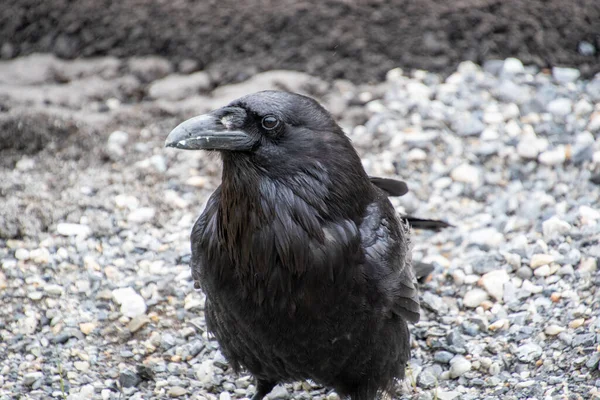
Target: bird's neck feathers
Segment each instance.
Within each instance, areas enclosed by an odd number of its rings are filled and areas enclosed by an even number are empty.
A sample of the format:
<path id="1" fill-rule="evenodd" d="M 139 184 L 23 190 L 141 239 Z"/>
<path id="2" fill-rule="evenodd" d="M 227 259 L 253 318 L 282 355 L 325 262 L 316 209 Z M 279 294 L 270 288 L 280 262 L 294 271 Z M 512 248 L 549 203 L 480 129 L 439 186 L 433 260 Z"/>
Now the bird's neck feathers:
<path id="1" fill-rule="evenodd" d="M 227 249 L 231 261 L 241 269 L 249 265 L 253 269 L 250 273 L 267 273 L 256 269 L 265 268 L 276 258 L 287 260 L 285 267 L 292 270 L 304 270 L 310 263 L 309 258 L 315 247 L 325 245 L 328 227 L 338 223 L 354 225 L 363 213 L 366 206 L 372 199 L 372 188 L 366 177 L 366 185 L 362 183 L 360 173 L 354 174 L 346 172 L 344 179 L 332 175 L 321 165 L 305 165 L 303 169 L 279 174 L 267 174 L 250 162 L 238 159 L 233 162 L 224 161 L 222 183 L 220 189 L 216 216 L 219 241 L 223 249 Z"/>

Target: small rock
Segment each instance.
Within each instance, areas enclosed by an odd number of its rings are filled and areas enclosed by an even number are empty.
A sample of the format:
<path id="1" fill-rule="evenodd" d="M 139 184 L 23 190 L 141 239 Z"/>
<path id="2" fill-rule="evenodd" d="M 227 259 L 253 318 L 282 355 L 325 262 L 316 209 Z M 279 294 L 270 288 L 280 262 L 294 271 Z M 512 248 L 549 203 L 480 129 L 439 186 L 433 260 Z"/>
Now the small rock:
<path id="1" fill-rule="evenodd" d="M 467 342 L 457 329 L 454 329 L 448 333 L 447 338 L 448 344 L 454 348 L 456 350 L 466 350 Z"/>
<path id="2" fill-rule="evenodd" d="M 37 291 L 33 291 L 35 292 L 29 292 L 27 295 L 31 300 L 38 301 L 42 299 L 44 295 L 44 293 Z"/>
<path id="3" fill-rule="evenodd" d="M 424 150 L 417 148 L 413 148 L 415 149 L 410 150 L 407 156 L 408 161 L 423 161 L 427 159 L 427 154 Z"/>
<path id="4" fill-rule="evenodd" d="M 142 207 L 131 211 L 127 218 L 128 222 L 139 223 L 143 223 L 151 221 L 155 215 L 155 209 L 148 207 Z"/>
<path id="5" fill-rule="evenodd" d="M 584 99 L 580 99 L 575 105 L 573 110 L 575 114 L 576 115 L 581 116 L 590 114 L 594 109 L 593 105 L 586 100 Z"/>
<path id="6" fill-rule="evenodd" d="M 517 269 L 521 267 L 521 256 L 517 254 L 508 252 L 501 252 L 505 260 L 508 264 L 514 268 L 518 268 Z"/>
<path id="7" fill-rule="evenodd" d="M 44 286 L 44 291 L 50 295 L 55 296 L 60 296 L 63 294 L 64 290 L 60 285 L 54 284 L 48 284 Z"/>
<path id="8" fill-rule="evenodd" d="M 135 196 L 123 194 L 122 194 L 115 196 L 114 200 L 117 207 L 121 209 L 123 209 L 127 208 L 131 210 L 135 209 L 139 206 L 139 201 Z"/>
<path id="9" fill-rule="evenodd" d="M 425 389 L 430 389 L 435 387 L 438 383 L 437 378 L 431 370 L 432 369 L 428 367 L 423 370 L 418 376 L 417 381 L 418 386 Z"/>
<path id="10" fill-rule="evenodd" d="M 587 127 L 588 130 L 593 133 L 596 133 L 600 131 L 600 112 L 595 112 L 590 116 L 590 120 Z"/>
<path id="11" fill-rule="evenodd" d="M 513 58 L 506 58 L 502 66 L 501 73 L 503 75 L 514 75 L 522 73 L 525 71 L 524 67 L 522 63 L 519 59 Z"/>
<path id="12" fill-rule="evenodd" d="M 516 355 L 519 361 L 527 363 L 535 361 L 542 355 L 543 351 L 542 347 L 534 343 L 529 343 L 519 347 L 516 352 Z"/>
<path id="13" fill-rule="evenodd" d="M 555 259 L 552 255 L 546 254 L 534 254 L 531 258 L 530 264 L 531 268 L 535 269 L 539 267 L 544 265 L 549 264 L 555 261 Z"/>
<path id="14" fill-rule="evenodd" d="M 179 397 L 184 395 L 187 394 L 187 390 L 185 388 L 178 386 L 172 386 L 168 391 L 168 395 L 171 397 Z"/>
<path id="15" fill-rule="evenodd" d="M 21 248 L 20 248 L 15 251 L 15 258 L 18 260 L 28 260 L 30 257 L 30 253 L 27 249 Z"/>
<path id="16" fill-rule="evenodd" d="M 37 381 L 44 378 L 44 374 L 41 372 L 32 372 L 24 375 L 23 382 L 24 386 L 31 386 Z"/>
<path id="17" fill-rule="evenodd" d="M 580 206 L 578 211 L 581 221 L 585 224 L 594 223 L 598 220 L 600 219 L 600 211 L 591 207 L 583 205 L 584 206 Z"/>
<path id="18" fill-rule="evenodd" d="M 546 265 L 543 265 L 533 271 L 534 275 L 540 277 L 546 277 L 550 275 L 551 275 L 551 269 L 549 265 L 548 264 L 544 264 Z"/>
<path id="19" fill-rule="evenodd" d="M 88 335 L 96 328 L 96 324 L 89 322 L 87 323 L 81 323 L 79 324 L 80 330 L 83 334 L 87 336 Z"/>
<path id="20" fill-rule="evenodd" d="M 573 339 L 572 345 L 575 347 L 579 346 L 586 347 L 591 347 L 595 345 L 596 343 L 596 334 L 594 333 L 583 333 L 585 334 L 580 334 L 576 335 Z"/>
<path id="21" fill-rule="evenodd" d="M 16 163 L 15 168 L 20 171 L 28 171 L 34 169 L 36 163 L 34 159 L 24 156 Z"/>
<path id="22" fill-rule="evenodd" d="M 565 331 L 565 328 L 552 324 L 554 325 L 550 325 L 545 328 L 545 334 L 551 336 L 555 336 L 559 334 L 564 331 Z"/>
<path id="23" fill-rule="evenodd" d="M 468 113 L 470 114 L 460 116 L 456 119 L 452 125 L 453 130 L 455 131 L 457 135 L 465 137 L 468 136 L 475 136 L 480 134 L 485 128 L 485 124 L 480 120 L 472 114 Z"/>
<path id="24" fill-rule="evenodd" d="M 57 226 L 57 233 L 64 236 L 88 236 L 91 232 L 90 228 L 86 225 L 70 223 L 58 223 Z"/>
<path id="25" fill-rule="evenodd" d="M 437 351 L 434 355 L 434 360 L 439 363 L 446 364 L 448 364 L 453 357 L 455 357 L 453 353 L 447 351 L 441 350 L 442 351 Z"/>
<path id="26" fill-rule="evenodd" d="M 196 378 L 197 378 L 201 385 L 205 386 L 211 383 L 215 376 L 215 371 L 214 364 L 213 360 L 205 360 L 198 365 L 194 366 L 195 374 Z"/>
<path id="27" fill-rule="evenodd" d="M 508 328 L 509 326 L 509 321 L 506 319 L 498 319 L 488 326 L 488 330 L 493 332 Z"/>
<path id="28" fill-rule="evenodd" d="M 538 161 L 543 164 L 550 166 L 559 165 L 564 163 L 566 159 L 566 152 L 564 146 L 559 146 L 555 149 L 546 151 L 542 153 L 538 156 Z"/>
<path id="29" fill-rule="evenodd" d="M 510 281 L 510 277 L 506 271 L 502 269 L 489 272 L 483 275 L 479 282 L 480 285 L 494 298 L 498 301 L 503 300 L 504 290 L 504 285 Z"/>
<path id="30" fill-rule="evenodd" d="M 466 183 L 474 185 L 479 185 L 481 178 L 481 173 L 479 169 L 469 164 L 464 163 L 458 166 L 452 170 L 450 176 L 454 181 Z"/>
<path id="31" fill-rule="evenodd" d="M 548 103 L 547 107 L 547 111 L 555 117 L 560 118 L 564 118 L 568 115 L 572 113 L 572 101 L 567 98 L 559 98 L 553 100 Z"/>
<path id="32" fill-rule="evenodd" d="M 458 355 L 453 358 L 450 362 L 451 365 L 450 370 L 450 378 L 457 378 L 463 375 L 467 372 L 471 370 L 472 365 L 471 362 L 466 359 L 462 356 Z"/>
<path id="33" fill-rule="evenodd" d="M 543 222 L 542 227 L 544 237 L 552 238 L 553 237 L 567 234 L 571 229 L 571 225 L 568 223 L 555 216 L 554 216 L 549 219 Z"/>
<path id="34" fill-rule="evenodd" d="M 112 291 L 112 296 L 115 301 L 116 302 L 121 305 L 121 313 L 125 316 L 132 318 L 145 314 L 147 308 L 144 299 L 130 287 L 116 289 Z"/>
<path id="35" fill-rule="evenodd" d="M 578 44 L 578 53 L 584 56 L 593 56 L 596 54 L 596 50 L 595 46 L 591 43 L 587 41 L 580 41 Z"/>
<path id="36" fill-rule="evenodd" d="M 438 400 L 453 400 L 458 398 L 461 394 L 461 392 L 457 391 L 445 391 L 438 389 L 436 389 L 434 397 Z"/>
<path id="37" fill-rule="evenodd" d="M 225 391 L 226 392 L 221 392 L 219 396 L 219 400 L 231 400 L 231 396 L 229 392 Z M 269 398 L 270 398 L 270 396 L 266 396 Z"/>
<path id="38" fill-rule="evenodd" d="M 533 276 L 533 272 L 532 269 L 526 266 L 522 266 L 524 267 L 519 268 L 516 273 L 519 278 L 524 279 L 528 279 L 532 277 Z"/>
<path id="39" fill-rule="evenodd" d="M 580 71 L 576 69 L 572 68 L 552 67 L 552 74 L 555 80 L 560 83 L 564 84 L 576 81 L 580 76 Z"/>
<path id="40" fill-rule="evenodd" d="M 90 366 L 89 362 L 85 361 L 75 361 L 73 364 L 76 369 L 81 372 L 86 372 L 88 371 Z"/>
<path id="41" fill-rule="evenodd" d="M 282 385 L 276 385 L 269 394 L 267 398 L 274 400 L 282 400 L 290 398 L 290 396 L 287 389 Z"/>
<path id="42" fill-rule="evenodd" d="M 469 242 L 480 245 L 486 245 L 492 247 L 496 247 L 501 244 L 504 240 L 504 235 L 496 230 L 495 228 L 484 228 L 475 230 L 469 234 Z"/>
<path id="43" fill-rule="evenodd" d="M 119 382 L 123 388 L 129 388 L 137 386 L 141 381 L 141 379 L 134 371 L 127 369 L 125 369 L 120 373 L 119 378 Z"/>
<path id="44" fill-rule="evenodd" d="M 203 188 L 207 186 L 209 182 L 209 178 L 204 176 L 192 176 L 186 180 L 185 183 L 187 185 L 200 188 Z"/>
<path id="45" fill-rule="evenodd" d="M 487 292 L 481 289 L 476 288 L 468 291 L 464 296 L 463 301 L 464 306 L 471 308 L 475 308 L 479 306 L 482 302 L 488 299 L 489 297 Z"/>
<path id="46" fill-rule="evenodd" d="M 35 249 L 31 251 L 29 256 L 32 261 L 37 264 L 42 265 L 48 264 L 50 261 L 50 253 L 48 249 L 43 247 L 41 248 Z"/>
<path id="47" fill-rule="evenodd" d="M 578 271 L 583 272 L 588 272 L 592 273 L 596 271 L 597 269 L 597 263 L 596 258 L 589 257 L 582 260 L 578 268 Z"/>
<path id="48" fill-rule="evenodd" d="M 150 322 L 150 319 L 144 314 L 132 318 L 129 322 L 127 326 L 130 332 L 133 333 L 137 332 L 140 329 L 149 322 Z"/>
<path id="49" fill-rule="evenodd" d="M 499 364 L 497 363 L 492 363 L 488 369 L 488 371 L 489 375 L 493 376 L 497 375 L 501 372 L 501 368 Z"/>
<path id="50" fill-rule="evenodd" d="M 597 351 L 590 355 L 587 361 L 586 362 L 586 367 L 589 369 L 593 371 L 597 369 L 600 362 L 600 352 Z"/>
<path id="51" fill-rule="evenodd" d="M 106 153 L 109 158 L 114 161 L 120 160 L 125 156 L 126 152 L 126 148 L 129 137 L 128 133 L 121 131 L 113 131 L 110 135 L 107 141 L 106 149 Z"/>

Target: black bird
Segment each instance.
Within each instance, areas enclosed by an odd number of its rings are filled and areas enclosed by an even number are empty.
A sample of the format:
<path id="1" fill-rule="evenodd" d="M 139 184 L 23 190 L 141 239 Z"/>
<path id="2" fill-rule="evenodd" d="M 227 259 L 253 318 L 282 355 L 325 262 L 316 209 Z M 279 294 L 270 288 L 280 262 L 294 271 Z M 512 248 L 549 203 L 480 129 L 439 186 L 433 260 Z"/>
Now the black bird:
<path id="1" fill-rule="evenodd" d="M 311 98 L 287 92 L 265 91 L 243 97 L 218 110 L 183 122 L 169 134 L 165 146 L 183 149 L 219 151 L 223 163 L 222 182 L 212 195 L 191 233 L 191 275 L 206 295 L 206 319 L 208 328 L 219 342 L 223 353 L 237 372 L 244 366 L 257 380 L 257 389 L 253 399 L 262 399 L 277 383 L 308 379 L 333 388 L 341 395 L 356 400 L 373 400 L 378 393 L 390 391 L 396 379 L 404 378 L 406 364 L 410 357 L 409 323 L 419 321 L 419 298 L 410 256 L 409 226 L 398 219 L 385 191 L 371 182 L 349 140 L 327 111 Z"/>

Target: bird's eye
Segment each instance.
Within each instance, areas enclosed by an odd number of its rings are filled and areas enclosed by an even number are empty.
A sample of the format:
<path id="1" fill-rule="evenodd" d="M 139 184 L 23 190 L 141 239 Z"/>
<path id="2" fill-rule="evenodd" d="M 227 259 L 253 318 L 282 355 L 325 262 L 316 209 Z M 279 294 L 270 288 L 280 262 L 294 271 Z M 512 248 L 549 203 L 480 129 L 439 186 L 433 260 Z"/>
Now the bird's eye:
<path id="1" fill-rule="evenodd" d="M 262 118 L 262 127 L 266 130 L 272 130 L 278 127 L 279 125 L 279 119 L 272 115 L 268 115 Z"/>

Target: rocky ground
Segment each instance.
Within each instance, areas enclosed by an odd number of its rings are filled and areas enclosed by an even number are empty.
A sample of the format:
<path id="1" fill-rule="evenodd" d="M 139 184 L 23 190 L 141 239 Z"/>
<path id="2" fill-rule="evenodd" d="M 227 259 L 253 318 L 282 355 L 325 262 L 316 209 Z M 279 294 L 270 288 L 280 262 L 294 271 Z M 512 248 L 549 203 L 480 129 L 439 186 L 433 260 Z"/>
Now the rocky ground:
<path id="1" fill-rule="evenodd" d="M 219 182 L 219 161 L 200 153 L 163 149 L 165 136 L 178 122 L 257 89 L 280 88 L 312 94 L 330 109 L 353 140 L 370 174 L 403 178 L 410 184 L 411 194 L 393 201 L 398 210 L 426 217 L 445 219 L 456 226 L 438 233 L 414 232 L 414 257 L 437 265 L 432 280 L 422 286 L 423 319 L 413 327 L 413 356 L 406 381 L 398 385 L 394 399 L 587 399 L 600 397 L 600 276 L 597 269 L 600 256 L 600 187 L 589 179 L 600 171 L 600 77 L 583 81 L 577 69 L 538 70 L 513 59 L 485 63 L 483 67 L 465 61 L 447 77 L 424 71 L 390 70 L 381 84 L 360 85 L 341 80 L 326 82 L 299 72 L 269 71 L 240 84 L 218 85 L 217 79 L 191 65 L 178 69 L 166 58 L 104 58 L 64 61 L 50 55 L 36 54 L 0 63 L 0 398 L 136 399 L 161 398 L 217 399 L 246 398 L 253 394 L 253 381 L 246 375 L 234 376 L 214 341 L 207 336 L 203 313 L 204 295 L 193 290 L 186 258 L 189 251 L 189 232 L 206 199 Z M 337 399 L 336 395 L 307 381 L 275 387 L 270 399 Z"/>

